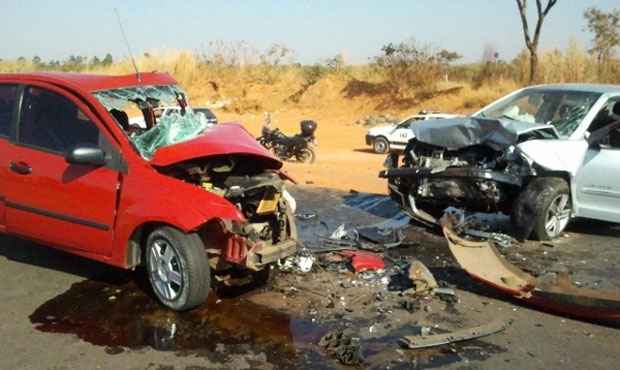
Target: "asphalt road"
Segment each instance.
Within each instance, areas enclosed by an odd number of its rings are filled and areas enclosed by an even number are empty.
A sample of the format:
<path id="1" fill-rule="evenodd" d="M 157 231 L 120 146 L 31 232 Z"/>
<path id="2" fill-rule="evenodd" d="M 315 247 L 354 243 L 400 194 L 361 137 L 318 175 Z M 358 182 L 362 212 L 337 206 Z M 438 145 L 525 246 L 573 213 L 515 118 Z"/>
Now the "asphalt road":
<path id="1" fill-rule="evenodd" d="M 224 309 L 213 308 L 215 303 L 199 311 L 206 316 L 212 311 L 217 318 L 194 321 L 198 314 L 175 315 L 161 309 L 132 282 L 135 274 L 112 268 L 16 238 L 1 236 L 0 241 L 0 279 L 3 283 L 0 299 L 0 369 L 175 369 L 180 370 L 261 368 L 340 368 L 339 363 L 325 358 L 316 347 L 316 337 L 308 334 L 314 322 L 307 317 L 307 311 L 302 308 L 295 314 L 280 315 L 278 310 L 293 311 L 294 304 L 310 298 L 299 297 L 284 303 L 259 294 L 252 305 L 237 304 L 236 298 L 224 300 Z M 620 361 L 620 329 L 556 316 L 518 305 L 470 281 L 464 274 L 456 274 L 451 283 L 456 287 L 460 300 L 456 307 L 458 314 L 442 310 L 434 312 L 437 325 L 448 324 L 455 315 L 459 318 L 457 326 L 485 322 L 493 318 L 508 320 L 513 324 L 503 333 L 485 338 L 472 347 L 479 356 L 463 356 L 457 361 L 423 361 L 399 362 L 394 368 L 515 369 L 614 369 Z M 620 230 L 617 226 L 595 222 L 579 221 L 561 241 L 539 253 L 523 253 L 523 263 L 531 260 L 544 268 L 560 264 L 568 268 L 586 285 L 620 288 L 617 278 L 620 265 Z M 294 192 L 298 200 L 298 213 L 311 212 L 317 215 L 313 220 L 299 221 L 300 236 L 309 246 L 320 245 L 319 239 L 344 221 L 354 225 L 383 224 L 403 224 L 403 218 L 388 201 L 376 196 L 297 188 Z M 37 329 L 31 321 L 33 313 L 42 312 L 41 307 L 59 311 L 42 319 L 64 323 L 46 332 Z M 151 330 L 139 337 L 126 337 L 128 328 L 142 328 L 153 320 L 167 323 L 163 333 Z M 419 245 L 407 252 L 415 256 L 419 250 L 421 260 L 429 259 L 441 247 L 423 248 L 428 236 L 421 235 Z M 183 330 L 187 332 L 204 330 L 204 335 L 185 337 L 184 342 L 169 343 Z M 407 316 L 394 312 L 387 320 L 408 320 Z M 66 300 L 57 298 L 72 289 L 76 293 Z M 388 366 L 376 361 L 366 365 L 379 368 Z M 277 338 L 293 337 L 282 345 Z M 321 290 L 320 275 L 316 275 L 317 287 Z M 293 353 L 284 361 L 280 353 Z M 122 319 L 112 320 L 122 310 Z M 78 320 L 70 315 L 83 314 Z M 240 332 L 238 336 L 225 333 Z"/>

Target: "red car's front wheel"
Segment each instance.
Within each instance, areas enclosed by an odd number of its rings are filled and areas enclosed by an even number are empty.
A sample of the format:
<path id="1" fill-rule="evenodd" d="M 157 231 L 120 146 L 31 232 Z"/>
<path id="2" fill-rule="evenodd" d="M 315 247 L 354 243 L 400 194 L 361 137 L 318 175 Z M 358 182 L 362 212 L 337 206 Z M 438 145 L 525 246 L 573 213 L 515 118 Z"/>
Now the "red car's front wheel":
<path id="1" fill-rule="evenodd" d="M 171 227 L 161 227 L 154 230 L 147 239 L 146 254 L 147 273 L 153 291 L 159 300 L 168 307 L 179 311 L 193 308 L 205 302 L 208 296 L 210 285 L 210 269 L 206 252 L 203 243 L 196 234 L 186 234 Z"/>

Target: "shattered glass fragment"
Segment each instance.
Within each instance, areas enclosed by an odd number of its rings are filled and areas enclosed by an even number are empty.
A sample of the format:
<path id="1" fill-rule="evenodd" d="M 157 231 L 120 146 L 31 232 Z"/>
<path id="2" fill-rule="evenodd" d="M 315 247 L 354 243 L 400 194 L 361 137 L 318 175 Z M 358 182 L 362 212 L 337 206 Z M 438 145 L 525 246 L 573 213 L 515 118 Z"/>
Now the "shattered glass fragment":
<path id="1" fill-rule="evenodd" d="M 206 119 L 204 114 L 196 114 L 191 109 L 187 109 L 185 115 L 177 114 L 166 115 L 160 118 L 158 124 L 154 127 L 147 131 L 132 137 L 132 141 L 140 153 L 144 158 L 149 159 L 153 156 L 156 150 L 165 146 L 189 140 L 194 138 L 205 131 L 211 125 Z"/>

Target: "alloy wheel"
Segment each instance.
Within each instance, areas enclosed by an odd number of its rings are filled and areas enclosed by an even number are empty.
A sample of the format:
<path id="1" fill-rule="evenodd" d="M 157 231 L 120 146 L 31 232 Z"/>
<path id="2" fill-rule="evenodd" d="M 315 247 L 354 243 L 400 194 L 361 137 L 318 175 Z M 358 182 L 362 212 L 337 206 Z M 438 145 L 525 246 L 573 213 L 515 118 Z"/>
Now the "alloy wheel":
<path id="1" fill-rule="evenodd" d="M 153 240 L 149 253 L 149 276 L 153 287 L 159 295 L 167 300 L 171 301 L 177 298 L 181 292 L 183 287 L 183 280 L 182 267 L 179 256 L 176 251 L 167 240 L 161 239 Z"/>
<path id="2" fill-rule="evenodd" d="M 560 194 L 553 199 L 547 210 L 545 218 L 545 229 L 550 238 L 554 238 L 560 235 L 567 225 L 570 219 L 571 208 L 569 202 L 569 196 L 566 194 Z"/>

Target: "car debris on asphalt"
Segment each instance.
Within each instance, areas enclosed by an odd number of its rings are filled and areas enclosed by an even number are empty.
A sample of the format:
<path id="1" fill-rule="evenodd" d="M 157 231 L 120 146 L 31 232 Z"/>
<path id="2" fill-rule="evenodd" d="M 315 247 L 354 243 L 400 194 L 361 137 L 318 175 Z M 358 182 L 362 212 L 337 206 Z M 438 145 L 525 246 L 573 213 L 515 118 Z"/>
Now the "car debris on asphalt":
<path id="1" fill-rule="evenodd" d="M 499 291 L 537 307 L 560 314 L 600 321 L 620 321 L 620 291 L 609 291 L 576 287 L 571 280 L 568 271 L 547 274 L 537 278 L 513 265 L 505 259 L 495 247 L 496 243 L 492 239 L 481 241 L 473 241 L 458 236 L 453 227 L 454 221 L 450 215 L 445 215 L 440 221 L 450 249 L 457 261 L 466 272 L 476 279 Z"/>
<path id="2" fill-rule="evenodd" d="M 407 336 L 403 337 L 401 342 L 405 348 L 412 349 L 418 349 L 425 348 L 447 344 L 463 341 L 475 339 L 494 334 L 505 330 L 507 326 L 507 323 L 500 321 L 494 321 L 476 327 L 458 330 L 449 333 L 437 334 L 423 334 L 416 336 Z"/>

